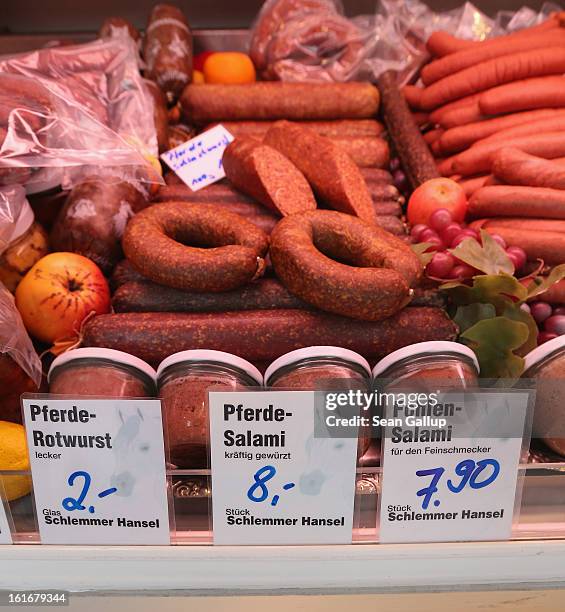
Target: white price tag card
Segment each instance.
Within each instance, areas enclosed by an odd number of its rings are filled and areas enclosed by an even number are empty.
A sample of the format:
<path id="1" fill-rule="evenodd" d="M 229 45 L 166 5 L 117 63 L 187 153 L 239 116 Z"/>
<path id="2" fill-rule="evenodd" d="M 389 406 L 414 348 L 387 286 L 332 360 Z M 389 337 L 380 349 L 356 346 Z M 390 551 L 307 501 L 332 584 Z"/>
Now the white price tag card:
<path id="1" fill-rule="evenodd" d="M 41 541 L 45 544 L 170 544 L 170 538 L 161 408 L 159 400 L 115 399 L 54 399 L 45 396 L 23 400 L 24 417 L 33 478 L 35 500 Z"/>
<path id="2" fill-rule="evenodd" d="M 209 393 L 210 409 L 214 544 L 295 544 L 351 543 L 352 530 L 357 454 L 357 438 L 315 438 L 315 393 L 307 391 L 269 391 L 265 392 L 213 392 Z"/>
<path id="3" fill-rule="evenodd" d="M 4 501 L 6 498 L 4 490 L 2 483 L 2 479 L 0 477 L 0 544 L 12 544 L 12 538 L 11 533 L 10 526 L 7 515 L 7 509 L 4 503 Z M 21 479 L 21 476 L 16 477 Z M 6 478 L 10 478 L 8 475 Z"/>
<path id="4" fill-rule="evenodd" d="M 162 154 L 161 159 L 180 177 L 182 181 L 194 191 L 198 190 L 224 178 L 225 174 L 222 161 L 224 151 L 227 146 L 235 138 L 221 125 L 217 125 L 192 139 Z"/>
<path id="5" fill-rule="evenodd" d="M 502 540 L 510 538 L 517 495 L 517 479 L 530 398 L 529 392 L 499 392 L 416 394 L 408 401 L 406 393 L 396 393 L 395 403 L 389 402 L 384 412 L 388 425 L 385 429 L 383 448 L 383 470 L 380 506 L 380 527 L 379 540 L 384 543 L 401 542 Z"/>

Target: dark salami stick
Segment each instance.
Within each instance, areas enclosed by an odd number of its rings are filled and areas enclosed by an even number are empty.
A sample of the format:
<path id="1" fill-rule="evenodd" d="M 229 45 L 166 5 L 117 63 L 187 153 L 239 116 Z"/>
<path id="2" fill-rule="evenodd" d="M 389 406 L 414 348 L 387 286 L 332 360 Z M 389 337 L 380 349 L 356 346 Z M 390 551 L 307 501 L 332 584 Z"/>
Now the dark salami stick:
<path id="1" fill-rule="evenodd" d="M 396 81 L 396 73 L 392 71 L 387 71 L 380 76 L 377 81 L 381 96 L 384 120 L 395 149 L 400 159 L 403 168 L 413 188 L 417 187 L 428 180 L 439 176 L 435 162 L 415 122 Z"/>

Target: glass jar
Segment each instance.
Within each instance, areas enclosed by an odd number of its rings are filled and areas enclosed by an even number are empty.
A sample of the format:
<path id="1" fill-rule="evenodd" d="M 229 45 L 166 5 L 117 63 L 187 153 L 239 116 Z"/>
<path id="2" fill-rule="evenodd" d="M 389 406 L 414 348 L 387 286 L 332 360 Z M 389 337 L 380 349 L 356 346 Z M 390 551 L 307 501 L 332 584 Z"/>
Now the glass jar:
<path id="1" fill-rule="evenodd" d="M 48 247 L 47 234 L 41 226 L 34 221 L 34 214 L 27 200 L 16 223 L 9 243 L 0 254 L 0 281 L 13 293 L 19 283 L 31 267 L 40 259 L 48 253 Z"/>
<path id="2" fill-rule="evenodd" d="M 525 370 L 522 377 L 534 380 L 536 384 L 535 408 L 533 418 L 533 426 L 532 437 L 542 439 L 548 447 L 561 456 L 565 458 L 565 407 L 563 402 L 565 387 L 565 336 L 560 336 L 544 343 L 529 353 L 525 358 Z"/>
<path id="3" fill-rule="evenodd" d="M 155 388 L 156 372 L 147 363 L 136 357 L 121 351 L 103 348 L 80 348 L 65 352 L 53 361 L 48 374 L 49 391 L 53 394 L 69 395 L 77 397 L 92 396 L 123 398 L 133 397 L 138 398 L 147 398 L 155 396 Z"/>
<path id="4" fill-rule="evenodd" d="M 370 367 L 367 361 L 359 354 L 351 350 L 332 346 L 312 346 L 287 353 L 276 360 L 268 367 L 265 373 L 265 385 L 272 389 L 291 390 L 359 390 L 366 393 L 370 390 Z M 361 427 L 359 431 L 359 456 L 363 455 L 369 447 L 371 439 L 370 428 Z"/>
<path id="5" fill-rule="evenodd" d="M 223 391 L 244 390 L 262 385 L 263 379 L 259 370 L 246 360 L 226 352 L 211 350 L 189 350 L 176 353 L 165 359 L 159 366 L 157 372 L 158 390 L 162 403 L 167 442 L 170 454 L 170 461 L 179 468 L 190 469 L 206 468 L 208 464 L 209 426 L 208 391 Z"/>
<path id="6" fill-rule="evenodd" d="M 480 369 L 477 357 L 471 349 L 459 343 L 446 341 L 429 341 L 410 345 L 393 352 L 378 362 L 373 369 L 373 379 L 385 379 L 387 389 L 403 386 L 411 390 L 424 392 L 438 390 L 446 392 L 477 388 Z"/>

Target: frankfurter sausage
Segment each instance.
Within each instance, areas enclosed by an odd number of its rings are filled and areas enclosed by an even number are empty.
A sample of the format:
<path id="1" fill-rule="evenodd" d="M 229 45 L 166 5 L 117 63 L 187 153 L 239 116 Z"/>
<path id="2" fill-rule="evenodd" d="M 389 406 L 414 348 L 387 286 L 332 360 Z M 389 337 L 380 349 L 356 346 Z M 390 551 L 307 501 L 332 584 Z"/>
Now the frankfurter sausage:
<path id="1" fill-rule="evenodd" d="M 480 112 L 486 115 L 494 115 L 545 108 L 565 108 L 565 77 L 559 76 L 547 76 L 545 77 L 529 78 L 499 86 L 482 93 L 479 102 Z"/>
<path id="2" fill-rule="evenodd" d="M 374 223 L 374 212 L 369 191 L 360 171 L 350 157 L 334 143 L 311 130 L 286 121 L 279 121 L 269 130 L 265 137 L 264 142 L 284 155 L 300 169 L 317 195 L 330 207 L 359 217 L 369 223 Z"/>
<path id="3" fill-rule="evenodd" d="M 181 105 L 184 115 L 190 120 L 201 123 L 225 120 L 275 120 L 279 119 L 302 120 L 364 119 L 374 117 L 379 107 L 379 91 L 369 83 L 355 82 L 339 83 L 257 82 L 243 85 L 198 84 L 186 87 L 181 97 Z"/>
<path id="4" fill-rule="evenodd" d="M 500 140 L 536 134 L 541 134 L 560 131 L 565 131 L 565 109 L 561 112 L 557 111 L 553 116 L 536 120 L 533 120 L 521 125 L 514 126 L 496 133 L 483 140 L 483 142 L 490 142 L 496 140 Z"/>
<path id="5" fill-rule="evenodd" d="M 490 175 L 484 175 L 482 176 L 474 177 L 467 179 L 458 181 L 460 185 L 464 190 L 465 194 L 468 198 L 472 196 L 474 192 L 483 186 L 488 179 Z"/>
<path id="6" fill-rule="evenodd" d="M 565 219 L 565 191 L 538 187 L 496 185 L 494 186 L 486 186 L 476 191 L 469 201 L 468 211 L 471 216 L 480 218 L 485 217 L 496 217 L 500 216 L 557 219 Z"/>
<path id="7" fill-rule="evenodd" d="M 426 43 L 426 47 L 428 51 L 432 56 L 441 57 L 460 51 L 467 49 L 474 48 L 477 44 L 473 41 L 460 39 L 444 31 L 436 31 L 431 34 Z"/>
<path id="8" fill-rule="evenodd" d="M 477 104 L 481 94 L 472 94 L 474 95 L 467 96 L 445 104 L 437 108 L 430 113 L 429 117 L 431 122 L 442 125 L 444 116 L 454 110 L 476 105 Z"/>
<path id="9" fill-rule="evenodd" d="M 434 160 L 406 103 L 398 87 L 396 73 L 388 70 L 379 77 L 377 83 L 381 94 L 384 118 L 389 134 L 411 186 L 415 188 L 429 179 L 439 176 Z"/>
<path id="10" fill-rule="evenodd" d="M 373 360 L 380 358 L 399 348 L 418 342 L 434 340 L 455 340 L 458 328 L 441 308 L 408 307 L 389 318 L 379 322 L 364 322 L 319 312 L 300 310 L 283 310 L 212 313 L 122 313 L 97 316 L 85 325 L 83 345 L 88 346 L 100 346 L 125 351 L 155 365 L 174 352 L 200 348 L 226 351 L 252 361 L 271 361 L 290 351 L 312 345 L 332 345 L 352 349 Z"/>
<path id="11" fill-rule="evenodd" d="M 470 104 L 444 112 L 438 122 L 440 126 L 447 130 L 447 129 L 465 125 L 487 119 L 481 112 L 478 102 L 475 102 Z"/>
<path id="12" fill-rule="evenodd" d="M 212 205 L 200 204 L 187 205 L 181 202 L 167 202 L 154 205 L 135 215 L 127 225 L 123 239 L 124 252 L 135 268 L 150 280 L 167 286 L 199 292 L 219 292 L 234 289 L 260 276 L 264 268 L 263 258 L 268 248 L 268 238 L 266 234 L 250 222 L 236 214 Z M 195 244 L 199 247 L 186 246 L 182 243 Z"/>
<path id="13" fill-rule="evenodd" d="M 227 146 L 222 157 L 226 176 L 235 187 L 262 203 L 266 207 L 283 216 L 315 209 L 316 202 L 310 186 L 302 173 L 290 160 L 275 149 L 251 137 L 238 137 Z"/>
<path id="14" fill-rule="evenodd" d="M 508 244 L 521 247 L 526 253 L 529 260 L 542 259 L 546 264 L 553 265 L 561 264 L 565 262 L 565 233 L 560 232 L 538 231 L 533 232 L 526 229 L 521 229 L 502 227 L 489 227 L 488 224 L 485 228 L 487 232 L 500 235 Z"/>
<path id="15" fill-rule="evenodd" d="M 349 317 L 365 320 L 379 320 L 392 315 L 408 303 L 413 295 L 410 288 L 418 282 L 422 273 L 421 265 L 409 246 L 381 229 L 364 223 L 359 219 L 332 211 L 313 211 L 284 218 L 272 231 L 270 255 L 276 274 L 291 293 L 322 310 Z M 346 261 L 349 265 L 338 263 Z"/>
<path id="16" fill-rule="evenodd" d="M 174 102 L 192 78 L 192 64 L 193 56 L 191 31 L 184 15 L 180 9 L 173 5 L 167 4 L 156 4 L 151 12 L 145 33 L 143 52 L 146 65 L 146 77 L 155 81 L 164 92 L 169 102 Z"/>
<path id="17" fill-rule="evenodd" d="M 503 148 L 493 155 L 492 170 L 494 175 L 510 185 L 520 185 L 536 187 L 544 187 L 565 190 L 565 166 L 560 164 L 527 154 L 517 149 Z"/>
<path id="18" fill-rule="evenodd" d="M 545 231 L 565 233 L 565 220 L 555 219 L 545 219 L 512 217 L 506 218 L 502 217 L 486 218 L 483 227 L 488 227 L 494 230 L 501 227 L 515 229 L 534 231 Z"/>

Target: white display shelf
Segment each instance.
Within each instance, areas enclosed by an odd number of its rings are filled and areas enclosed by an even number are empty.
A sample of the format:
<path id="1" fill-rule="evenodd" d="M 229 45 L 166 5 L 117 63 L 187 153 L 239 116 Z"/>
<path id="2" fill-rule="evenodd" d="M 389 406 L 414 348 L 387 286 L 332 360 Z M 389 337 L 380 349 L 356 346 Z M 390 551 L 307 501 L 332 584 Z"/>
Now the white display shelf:
<path id="1" fill-rule="evenodd" d="M 469 590 L 485 588 L 565 587 L 565 540 L 547 541 L 390 545 L 259 547 L 176 546 L 170 547 L 104 547 L 19 545 L 15 546 L 0 546 L 0 589 L 59 589 L 71 591 L 165 592 L 178 591 L 214 594 L 224 593 L 333 592 L 432 590 Z"/>

